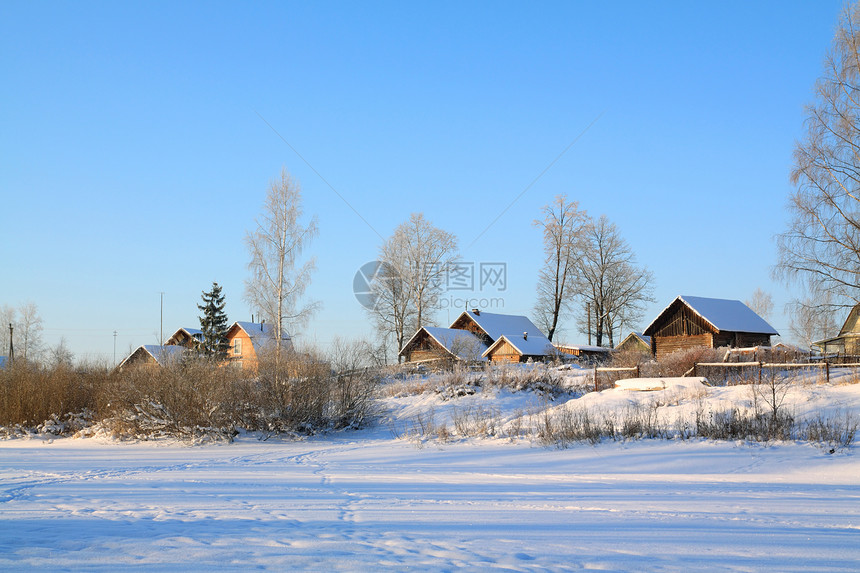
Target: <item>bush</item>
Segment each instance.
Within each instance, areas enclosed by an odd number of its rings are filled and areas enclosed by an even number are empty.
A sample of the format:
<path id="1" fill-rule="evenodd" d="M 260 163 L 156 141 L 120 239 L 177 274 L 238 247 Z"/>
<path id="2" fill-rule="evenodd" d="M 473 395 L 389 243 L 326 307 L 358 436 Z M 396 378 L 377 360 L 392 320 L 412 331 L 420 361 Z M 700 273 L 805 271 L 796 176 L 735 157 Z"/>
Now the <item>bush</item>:
<path id="1" fill-rule="evenodd" d="M 380 378 L 369 370 L 334 371 L 327 361 L 314 354 L 287 353 L 279 357 L 263 356 L 256 373 L 208 360 L 190 359 L 163 367 L 150 366 L 113 370 L 103 367 L 73 369 L 61 366 L 51 369 L 22 364 L 0 371 L 0 425 L 8 434 L 38 431 L 55 434 L 90 433 L 100 430 L 118 438 L 144 438 L 168 436 L 190 439 L 230 439 L 241 429 L 270 433 L 307 432 L 360 426 L 372 412 L 372 397 Z"/>

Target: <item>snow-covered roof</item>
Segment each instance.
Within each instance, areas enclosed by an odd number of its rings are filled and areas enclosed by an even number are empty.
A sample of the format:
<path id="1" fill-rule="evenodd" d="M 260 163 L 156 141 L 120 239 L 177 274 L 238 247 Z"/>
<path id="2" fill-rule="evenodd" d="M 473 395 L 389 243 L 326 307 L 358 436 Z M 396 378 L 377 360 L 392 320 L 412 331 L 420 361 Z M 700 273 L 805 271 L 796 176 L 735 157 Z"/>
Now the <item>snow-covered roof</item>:
<path id="1" fill-rule="evenodd" d="M 185 347 L 176 345 L 141 345 L 120 363 L 119 367 L 123 366 L 133 357 L 141 353 L 149 354 L 160 366 L 165 366 L 179 359 L 187 350 Z"/>
<path id="2" fill-rule="evenodd" d="M 518 351 L 522 356 L 546 356 L 554 354 L 554 348 L 551 342 L 546 337 L 540 336 L 529 336 L 525 339 L 522 334 L 516 335 L 502 334 L 483 354 L 483 356 L 488 356 L 492 350 L 506 341 Z"/>
<path id="3" fill-rule="evenodd" d="M 745 304 L 738 300 L 722 299 L 682 295 L 673 300 L 654 320 L 644 331 L 649 332 L 672 305 L 679 300 L 719 331 L 739 332 L 760 334 L 779 335 L 775 329 Z"/>
<path id="4" fill-rule="evenodd" d="M 632 338 L 638 339 L 641 343 L 646 345 L 650 347 L 651 343 L 651 337 L 647 336 L 642 333 L 633 331 L 619 343 L 616 345 L 616 349 L 619 348 Z"/>
<path id="5" fill-rule="evenodd" d="M 243 321 L 236 321 L 233 326 L 241 328 L 249 337 L 255 349 L 259 349 L 273 343 L 275 339 L 275 332 L 272 324 L 266 323 L 258 323 Z M 282 341 L 287 342 L 287 346 L 291 346 L 292 342 L 290 335 L 284 331 L 282 334 Z"/>
<path id="6" fill-rule="evenodd" d="M 526 331 L 530 337 L 534 336 L 546 338 L 544 334 L 526 316 L 491 313 L 482 311 L 476 312 L 468 310 L 462 313 L 451 325 L 455 324 L 462 316 L 467 315 L 494 341 L 503 335 L 520 336 Z"/>
<path id="7" fill-rule="evenodd" d="M 420 333 L 424 331 L 432 338 L 450 353 L 462 359 L 481 359 L 487 347 L 481 340 L 471 332 L 466 330 L 426 326 L 418 330 L 414 336 L 406 343 L 400 353 L 402 354 L 405 350 Z"/>

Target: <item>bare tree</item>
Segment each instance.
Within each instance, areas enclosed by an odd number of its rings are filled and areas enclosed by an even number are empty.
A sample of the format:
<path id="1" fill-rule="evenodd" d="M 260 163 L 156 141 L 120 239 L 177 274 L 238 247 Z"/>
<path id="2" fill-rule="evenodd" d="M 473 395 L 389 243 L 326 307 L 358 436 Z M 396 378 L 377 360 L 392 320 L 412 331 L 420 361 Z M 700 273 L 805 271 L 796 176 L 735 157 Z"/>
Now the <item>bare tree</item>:
<path id="1" fill-rule="evenodd" d="M 16 357 L 20 357 L 24 360 L 38 360 L 42 349 L 42 338 L 43 322 L 35 303 L 29 302 L 20 306 L 18 309 L 14 332 L 14 341 Z"/>
<path id="2" fill-rule="evenodd" d="M 790 318 L 790 330 L 793 336 L 807 348 L 811 348 L 813 342 L 838 335 L 839 327 L 835 319 L 834 308 L 830 300 L 831 296 L 827 293 L 817 296 L 810 296 L 792 301 L 788 306 Z"/>
<path id="3" fill-rule="evenodd" d="M 537 288 L 537 299 L 534 309 L 534 315 L 537 323 L 547 334 L 548 339 L 552 341 L 558 327 L 560 317 L 570 310 L 572 300 L 575 295 L 574 288 L 575 270 L 580 262 L 585 243 L 585 230 L 588 225 L 588 217 L 585 211 L 579 211 L 577 201 L 568 201 L 566 195 L 558 195 L 553 202 L 543 208 L 543 219 L 534 221 L 535 225 L 543 229 L 545 263 L 540 271 Z"/>
<path id="4" fill-rule="evenodd" d="M 751 298 L 744 302 L 750 309 L 763 318 L 769 320 L 774 306 L 770 293 L 764 291 L 760 288 L 756 288 L 751 297 Z"/>
<path id="5" fill-rule="evenodd" d="M 412 293 L 407 278 L 403 277 L 394 265 L 386 263 L 381 263 L 370 284 L 371 291 L 374 295 L 374 306 L 366 309 L 373 319 L 377 331 L 384 344 L 391 336 L 396 344 L 398 353 L 408 339 L 417 329 L 417 310 L 411 299 Z M 391 238 L 380 248 L 380 259 L 385 260 L 392 260 L 397 253 L 391 248 Z"/>
<path id="6" fill-rule="evenodd" d="M 830 293 L 835 304 L 860 303 L 860 180 L 860 4 L 845 8 L 837 28 L 831 49 L 825 60 L 824 73 L 815 84 L 815 102 L 806 108 L 806 136 L 796 145 L 791 179 L 796 188 L 790 199 L 789 208 L 791 219 L 788 229 L 778 237 L 779 258 L 773 274 L 787 282 L 798 280 L 810 282 L 814 294 Z"/>
<path id="7" fill-rule="evenodd" d="M 408 220 L 397 227 L 392 236 L 380 247 L 380 260 L 391 269 L 387 271 L 393 281 L 390 286 L 390 292 L 398 297 L 401 305 L 406 302 L 414 308 L 414 328 L 417 329 L 426 324 L 432 324 L 434 308 L 442 291 L 445 274 L 459 256 L 456 236 L 434 226 L 420 213 L 413 213 Z M 406 316 L 405 312 L 401 321 L 404 332 L 408 335 Z M 401 345 L 404 338 L 401 334 L 397 342 Z"/>
<path id="8" fill-rule="evenodd" d="M 252 275 L 245 283 L 245 299 L 273 324 L 276 343 L 279 349 L 288 325 L 292 328 L 302 327 L 319 307 L 317 302 L 302 302 L 303 295 L 310 282 L 315 263 L 313 259 L 300 263 L 305 249 L 318 232 L 316 217 L 312 218 L 307 224 L 302 222 L 303 211 L 300 186 L 284 168 L 279 179 L 271 181 L 261 215 L 256 221 L 256 229 L 246 235 L 245 241 L 251 255 L 248 267 Z"/>
<path id="9" fill-rule="evenodd" d="M 73 367 L 74 355 L 68 348 L 65 337 L 61 337 L 57 345 L 48 349 L 47 356 L 48 365 L 54 368 L 65 367 Z"/>
<path id="10" fill-rule="evenodd" d="M 576 283 L 583 309 L 588 309 L 589 314 L 580 314 L 580 331 L 594 335 L 597 346 L 614 346 L 615 334 L 631 324 L 640 320 L 646 303 L 653 301 L 652 290 L 653 274 L 645 268 L 637 265 L 634 253 L 628 244 L 620 235 L 615 224 L 610 222 L 603 214 L 599 219 L 590 222 L 585 233 L 586 241 L 582 257 L 577 268 Z"/>
<path id="11" fill-rule="evenodd" d="M 10 345 L 10 335 L 9 326 L 10 324 L 14 325 L 16 318 L 16 310 L 12 307 L 8 305 L 2 305 L 0 308 L 0 356 L 5 356 L 8 354 Z M 13 329 L 13 337 L 14 335 L 14 327 Z"/>

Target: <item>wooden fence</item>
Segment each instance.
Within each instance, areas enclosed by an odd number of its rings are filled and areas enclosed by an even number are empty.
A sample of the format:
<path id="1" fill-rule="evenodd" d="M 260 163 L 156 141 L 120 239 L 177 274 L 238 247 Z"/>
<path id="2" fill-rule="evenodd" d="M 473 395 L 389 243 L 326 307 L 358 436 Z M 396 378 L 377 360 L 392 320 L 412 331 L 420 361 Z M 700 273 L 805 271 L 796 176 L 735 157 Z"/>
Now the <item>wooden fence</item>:
<path id="1" fill-rule="evenodd" d="M 762 380 L 763 371 L 787 370 L 804 368 L 821 370 L 827 383 L 829 383 L 831 367 L 846 368 L 860 368 L 860 362 L 848 363 L 841 363 L 837 365 L 832 365 L 828 362 L 790 363 L 773 363 L 760 361 L 758 362 L 722 362 L 696 363 L 682 376 L 704 376 L 703 370 L 709 368 L 719 368 L 725 370 L 742 369 L 753 369 L 753 375 L 760 384 Z M 616 379 L 620 380 L 627 378 L 640 378 L 642 368 L 638 365 L 633 367 L 599 367 L 595 366 L 592 368 L 593 374 L 594 390 L 599 391 L 601 387 L 598 374 L 603 373 L 629 373 L 631 376 L 621 376 Z"/>

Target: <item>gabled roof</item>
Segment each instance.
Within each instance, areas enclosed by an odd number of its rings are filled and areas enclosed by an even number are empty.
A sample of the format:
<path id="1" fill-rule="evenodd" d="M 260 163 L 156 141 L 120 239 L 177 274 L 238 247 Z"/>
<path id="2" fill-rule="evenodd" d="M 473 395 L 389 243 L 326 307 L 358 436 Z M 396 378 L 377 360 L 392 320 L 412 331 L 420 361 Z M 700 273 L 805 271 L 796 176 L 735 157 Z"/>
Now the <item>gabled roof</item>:
<path id="1" fill-rule="evenodd" d="M 840 337 L 848 334 L 857 333 L 860 328 L 860 324 L 858 324 L 858 313 L 860 313 L 860 304 L 853 306 L 839 332 Z"/>
<path id="2" fill-rule="evenodd" d="M 175 339 L 178 335 L 183 334 L 194 341 L 201 342 L 203 341 L 204 334 L 202 330 L 194 328 L 180 327 L 169 339 L 168 337 L 168 342 Z"/>
<path id="3" fill-rule="evenodd" d="M 482 355 L 487 356 L 496 348 L 506 342 L 516 349 L 521 356 L 548 356 L 554 354 L 555 349 L 552 343 L 546 337 L 540 336 L 531 336 L 524 338 L 522 334 L 518 335 L 514 335 L 502 334 Z"/>
<path id="4" fill-rule="evenodd" d="M 275 342 L 275 334 L 273 325 L 266 323 L 258 323 L 243 321 L 236 321 L 228 331 L 228 337 L 236 328 L 240 329 L 246 333 L 250 339 L 252 344 L 257 351 Z M 282 340 L 288 348 L 292 346 L 292 340 L 290 335 L 286 332 L 282 332 Z"/>
<path id="5" fill-rule="evenodd" d="M 526 316 L 491 313 L 480 311 L 478 313 L 469 310 L 462 312 L 452 324 L 453 325 L 464 316 L 467 316 L 476 324 L 494 341 L 503 335 L 520 336 L 526 331 L 531 338 L 533 336 L 546 338 L 544 334 Z"/>
<path id="6" fill-rule="evenodd" d="M 646 346 L 650 347 L 651 343 L 651 337 L 638 332 L 631 332 L 628 336 L 624 338 L 621 342 L 616 345 L 616 348 L 619 348 L 632 338 L 637 340 Z"/>
<path id="7" fill-rule="evenodd" d="M 138 355 L 147 355 L 160 365 L 165 366 L 180 359 L 187 350 L 184 346 L 170 345 L 163 346 L 159 345 L 142 345 L 134 351 L 119 364 L 120 368 L 128 362 L 134 357 Z"/>
<path id="8" fill-rule="evenodd" d="M 484 354 L 487 347 L 481 340 L 471 332 L 465 330 L 437 327 L 432 327 L 426 326 L 419 329 L 413 336 L 404 346 L 400 352 L 401 356 L 411 344 L 424 332 L 451 354 L 462 359 L 478 358 Z M 469 355 L 474 351 L 474 356 Z"/>
<path id="9" fill-rule="evenodd" d="M 777 331 L 762 318 L 741 301 L 683 295 L 678 297 L 660 313 L 644 331 L 646 335 L 652 334 L 656 324 L 663 318 L 678 301 L 686 306 L 703 319 L 718 332 L 737 332 L 761 334 L 778 335 Z"/>

